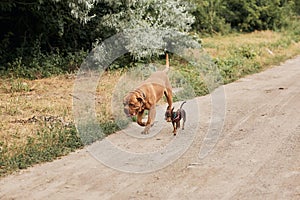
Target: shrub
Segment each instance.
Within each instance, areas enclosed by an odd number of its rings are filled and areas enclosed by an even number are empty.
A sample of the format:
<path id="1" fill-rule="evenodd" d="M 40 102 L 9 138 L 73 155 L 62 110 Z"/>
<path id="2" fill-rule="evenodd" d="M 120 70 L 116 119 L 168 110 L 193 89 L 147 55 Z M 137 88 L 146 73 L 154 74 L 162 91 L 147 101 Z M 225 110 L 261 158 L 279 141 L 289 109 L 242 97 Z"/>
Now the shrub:
<path id="1" fill-rule="evenodd" d="M 196 10 L 192 13 L 196 16 L 196 21 L 193 26 L 194 30 L 199 31 L 202 33 L 227 33 L 233 30 L 245 32 L 249 32 L 257 30 L 279 30 L 286 27 L 290 24 L 291 18 L 294 17 L 299 10 L 299 5 L 298 1 L 291 0 L 287 1 L 273 0 L 250 0 L 246 1 L 236 0 L 229 0 L 225 1 L 217 0 L 192 0 L 197 5 Z"/>
<path id="2" fill-rule="evenodd" d="M 28 59 L 23 59 L 23 57 L 18 57 L 13 61 L 8 63 L 8 70 L 2 71 L 0 72 L 2 76 L 5 76 L 15 78 L 20 78 L 35 79 L 49 77 L 54 75 L 58 75 L 64 73 L 70 73 L 74 72 L 79 68 L 81 63 L 86 56 L 88 52 L 82 51 L 72 53 L 68 53 L 64 54 L 57 51 L 58 52 L 47 53 L 49 54 L 38 53 L 34 55 L 32 59 L 26 58 Z"/>

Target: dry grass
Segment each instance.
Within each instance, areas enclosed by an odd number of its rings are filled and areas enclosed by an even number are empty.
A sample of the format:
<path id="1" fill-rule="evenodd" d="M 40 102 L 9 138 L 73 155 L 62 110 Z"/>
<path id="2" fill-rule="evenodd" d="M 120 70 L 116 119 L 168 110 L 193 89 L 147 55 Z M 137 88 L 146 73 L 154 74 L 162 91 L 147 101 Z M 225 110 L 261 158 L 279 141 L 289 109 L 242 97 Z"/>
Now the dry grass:
<path id="1" fill-rule="evenodd" d="M 226 58 L 231 57 L 233 52 L 230 50 L 241 48 L 247 46 L 251 47 L 255 51 L 260 55 L 256 57 L 256 61 L 264 68 L 276 64 L 285 59 L 291 58 L 295 56 L 300 54 L 300 44 L 292 41 L 291 45 L 287 46 L 287 44 L 281 41 L 285 41 L 286 34 L 281 32 L 265 31 L 257 31 L 252 33 L 246 34 L 234 34 L 226 36 L 218 36 L 210 38 L 204 38 L 203 41 L 204 45 L 204 49 L 214 58 Z"/>
<path id="2" fill-rule="evenodd" d="M 111 105 L 112 99 L 112 95 L 115 90 L 115 87 L 119 80 L 121 76 L 121 72 L 117 71 L 115 72 L 106 72 L 100 79 L 97 89 L 96 93 L 97 97 L 96 102 L 96 111 L 97 117 L 100 121 L 104 122 L 106 121 L 113 120 L 112 113 L 112 103 Z"/>
<path id="3" fill-rule="evenodd" d="M 58 118 L 64 122 L 68 123 L 73 121 L 72 106 L 72 101 L 73 85 L 75 80 L 75 76 L 61 76 L 32 81 L 20 79 L 12 80 L 0 80 L 0 142 L 4 142 L 7 144 L 15 144 L 27 142 L 26 141 L 27 136 L 33 136 L 40 127 L 41 123 L 37 123 L 35 119 L 40 120 L 51 118 Z M 107 73 L 102 77 L 97 90 L 97 114 L 101 120 L 109 120 L 111 114 L 110 110 L 111 110 L 109 102 L 111 101 L 111 94 L 114 88 L 115 83 L 117 82 L 120 76 L 118 72 L 111 73 Z"/>
<path id="4" fill-rule="evenodd" d="M 57 77 L 31 81 L 19 79 L 13 80 L 0 80 L 1 87 L 0 90 L 0 106 L 1 110 L 0 121 L 0 141 L 4 141 L 8 143 L 17 142 L 25 142 L 26 136 L 30 136 L 38 129 L 40 124 L 29 120 L 35 117 L 50 117 L 48 116 L 62 117 L 64 121 L 72 121 L 71 110 L 72 103 L 70 94 L 72 93 L 73 77 L 69 78 L 62 76 Z"/>

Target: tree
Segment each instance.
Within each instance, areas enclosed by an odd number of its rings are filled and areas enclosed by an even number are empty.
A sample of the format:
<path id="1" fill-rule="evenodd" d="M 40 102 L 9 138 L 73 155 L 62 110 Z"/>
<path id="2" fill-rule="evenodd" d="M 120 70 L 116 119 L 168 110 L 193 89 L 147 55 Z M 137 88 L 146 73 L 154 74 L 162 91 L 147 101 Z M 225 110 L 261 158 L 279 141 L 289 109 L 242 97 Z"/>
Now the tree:
<path id="1" fill-rule="evenodd" d="M 114 30 L 117 33 L 122 31 L 127 42 L 126 47 L 131 54 L 135 59 L 139 59 L 156 55 L 162 54 L 164 52 L 156 47 L 167 46 L 167 42 L 164 38 L 165 34 L 170 35 L 176 32 L 179 32 L 186 35 L 190 29 L 194 21 L 194 16 L 190 13 L 192 6 L 187 1 L 179 0 L 134 0 L 130 1 L 118 0 L 113 1 L 109 0 L 103 0 L 107 2 L 112 9 L 113 12 L 106 15 L 101 19 L 101 26 L 108 27 Z M 160 35 L 155 34 L 151 34 L 151 31 L 159 30 Z M 165 32 L 160 32 L 161 30 L 165 30 Z M 135 30 L 139 30 L 138 34 Z"/>
<path id="2" fill-rule="evenodd" d="M 227 9 L 226 6 L 226 1 L 220 0 L 191 0 L 195 3 L 196 7 L 197 8 L 193 11 L 193 15 L 194 15 L 196 19 L 194 24 L 193 25 L 193 29 L 197 31 L 197 32 L 206 33 L 228 33 L 230 29 L 230 25 L 225 23 L 225 18 L 223 18 L 221 14 Z"/>
<path id="3" fill-rule="evenodd" d="M 224 1 L 216 0 L 189 0 L 195 2 L 197 9 L 192 13 L 196 16 L 196 21 L 193 27 L 196 31 L 212 33 L 218 32 L 225 33 L 232 29 L 243 32 L 250 32 L 256 30 L 264 30 L 268 29 L 273 30 L 277 30 L 285 27 L 291 21 L 290 18 L 294 15 L 294 11 L 297 11 L 297 5 L 300 6 L 299 0 L 228 0 Z"/>
<path id="4" fill-rule="evenodd" d="M 0 35 L 0 45 L 2 53 L 1 63 L 6 60 L 5 57 L 11 60 L 13 56 L 27 58 L 28 55 L 32 54 L 36 51 L 48 52 L 55 51 L 56 49 L 69 51 L 88 47 L 90 38 L 85 31 L 82 31 L 82 25 L 71 16 L 71 9 L 67 3 L 63 1 L 52 0 L 48 1 L 38 0 L 34 0 L 29 2 L 25 0 L 21 0 L 17 1 L 0 2 L 0 22 L 1 26 Z"/>
<path id="5" fill-rule="evenodd" d="M 142 33 L 142 29 L 162 29 L 171 32 L 178 31 L 187 34 L 194 20 L 194 16 L 189 13 L 191 7 L 190 4 L 183 0 L 109 0 L 35 0 L 29 2 L 25 0 L 9 1 L 0 2 L 0 22 L 1 26 L 0 35 L 0 56 L 2 65 L 16 58 L 28 59 L 32 59 L 32 52 L 40 51 L 46 53 L 58 50 L 62 52 L 76 51 L 82 49 L 90 49 L 92 45 L 95 41 L 102 41 L 114 34 L 122 31 L 126 36 L 128 42 L 127 47 L 135 59 L 161 54 L 163 52 L 157 50 L 155 45 L 151 45 L 165 42 L 162 35 L 158 38 L 150 38 L 147 30 Z M 131 34 L 130 29 L 141 29 L 140 37 Z M 147 48 L 141 50 L 139 44 L 143 43 L 146 38 L 148 41 Z"/>
<path id="6" fill-rule="evenodd" d="M 70 54 L 77 54 L 77 52 L 86 51 L 91 49 L 92 45 L 96 38 L 100 38 L 110 33 L 104 32 L 101 28 L 100 32 L 96 27 L 102 16 L 108 13 L 110 9 L 106 4 L 99 3 L 100 9 L 94 7 L 95 1 L 77 0 L 70 0 L 66 1 L 60 0 L 32 0 L 30 1 L 22 0 L 16 1 L 0 1 L 0 8 L 0 70 L 7 70 L 16 59 L 21 62 L 20 66 L 25 66 L 29 68 L 39 65 L 42 67 L 42 63 L 37 64 L 36 60 L 52 54 L 58 54 L 63 57 Z M 97 12 L 97 16 L 95 16 L 94 12 Z M 34 62 L 34 66 L 30 65 Z"/>
<path id="7" fill-rule="evenodd" d="M 226 22 L 231 24 L 231 27 L 239 31 L 250 32 L 256 30 L 264 30 L 268 29 L 275 30 L 285 26 L 288 22 L 288 18 L 294 14 L 293 11 L 294 2 L 290 0 L 250 0 L 246 1 L 236 0 L 226 0 L 227 7 L 226 12 L 220 14 L 226 19 Z"/>
<path id="8" fill-rule="evenodd" d="M 300 15 L 300 1 L 298 0 L 294 0 L 295 4 L 295 12 L 296 12 L 299 17 Z"/>

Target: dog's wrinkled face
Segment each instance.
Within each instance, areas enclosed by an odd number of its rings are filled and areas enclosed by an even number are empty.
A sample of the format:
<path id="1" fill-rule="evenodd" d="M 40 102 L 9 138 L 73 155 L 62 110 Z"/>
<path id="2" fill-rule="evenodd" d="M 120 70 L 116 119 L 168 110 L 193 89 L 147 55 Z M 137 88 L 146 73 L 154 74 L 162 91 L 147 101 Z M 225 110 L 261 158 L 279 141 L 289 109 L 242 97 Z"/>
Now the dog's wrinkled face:
<path id="1" fill-rule="evenodd" d="M 131 92 L 126 96 L 125 97 L 123 101 L 124 109 L 124 113 L 128 116 L 126 117 L 131 117 L 136 115 L 144 110 L 144 98 L 137 92 Z"/>
<path id="2" fill-rule="evenodd" d="M 165 113 L 165 119 L 167 122 L 171 122 L 172 120 L 172 118 L 174 107 L 171 109 L 169 109 L 169 105 Z"/>

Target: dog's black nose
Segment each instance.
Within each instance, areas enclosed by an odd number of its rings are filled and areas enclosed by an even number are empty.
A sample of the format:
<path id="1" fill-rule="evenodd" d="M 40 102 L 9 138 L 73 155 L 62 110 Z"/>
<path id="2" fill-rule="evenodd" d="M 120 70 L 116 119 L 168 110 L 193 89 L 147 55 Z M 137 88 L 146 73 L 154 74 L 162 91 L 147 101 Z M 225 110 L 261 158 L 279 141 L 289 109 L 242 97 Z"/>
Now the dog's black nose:
<path id="1" fill-rule="evenodd" d="M 124 113 L 127 115 L 129 115 L 129 113 L 128 109 L 125 109 L 124 107 Z"/>

